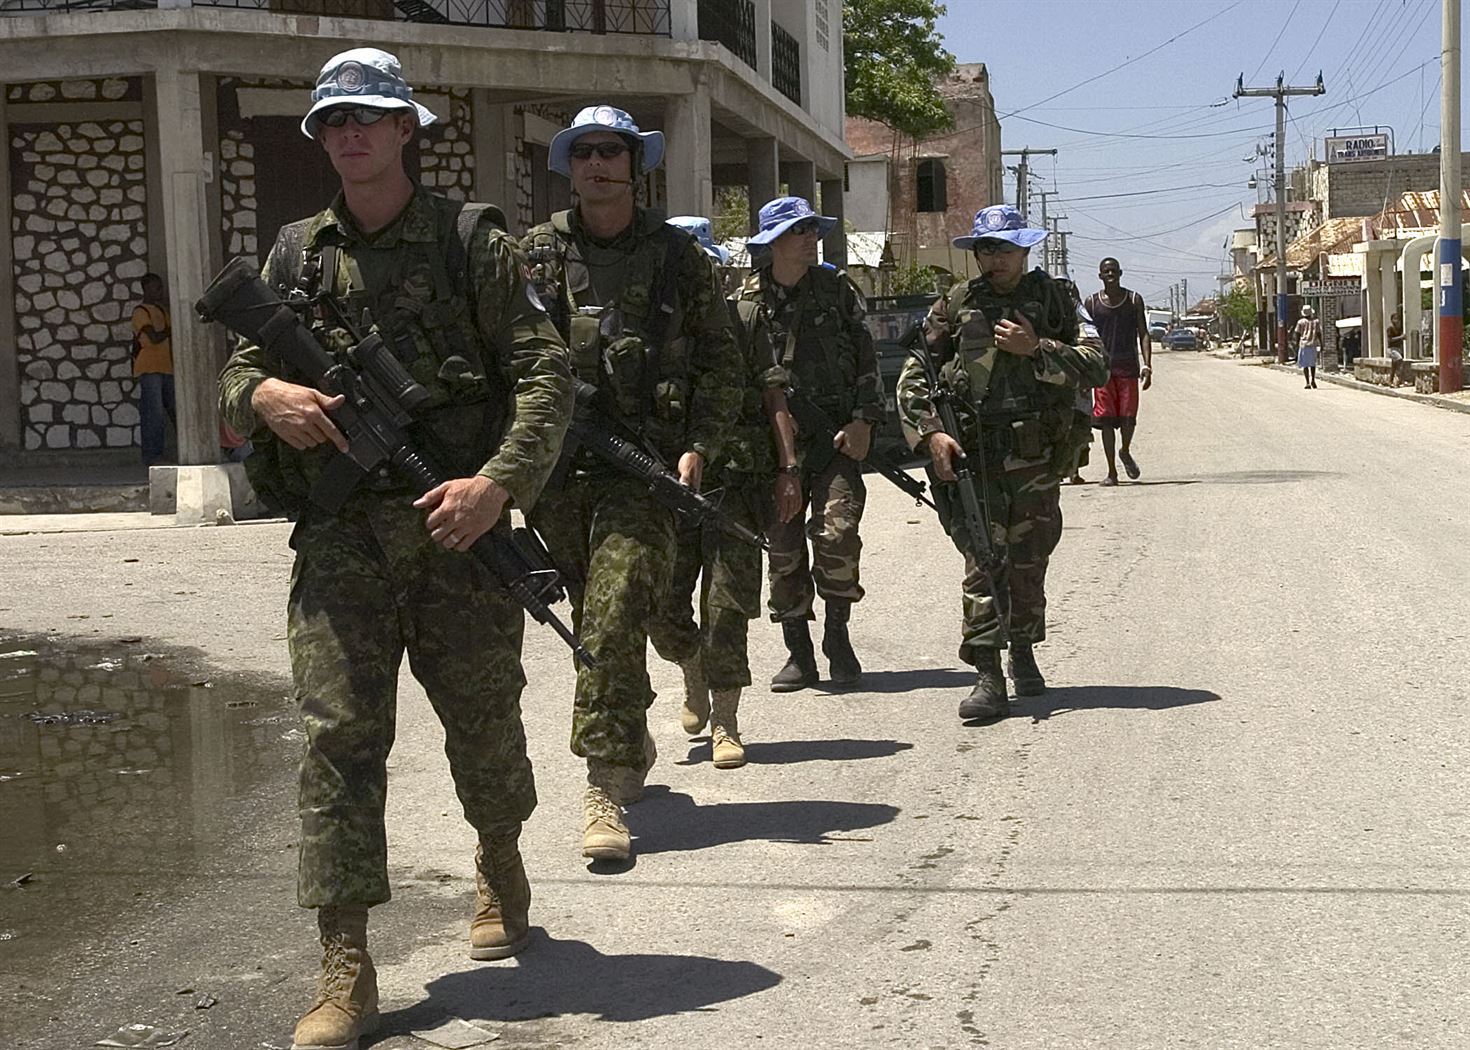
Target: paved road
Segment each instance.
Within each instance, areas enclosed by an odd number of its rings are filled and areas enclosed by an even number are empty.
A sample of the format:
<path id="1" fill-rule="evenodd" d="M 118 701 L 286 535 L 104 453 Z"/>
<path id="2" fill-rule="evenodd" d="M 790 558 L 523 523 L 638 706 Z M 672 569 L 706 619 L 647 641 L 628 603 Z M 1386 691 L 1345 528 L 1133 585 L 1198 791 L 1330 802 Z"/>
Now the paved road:
<path id="1" fill-rule="evenodd" d="M 436 726 L 417 687 L 405 683 L 389 807 L 396 899 L 373 917 L 390 1048 L 425 1046 L 404 1033 L 455 1016 L 479 1021 L 511 1045 L 705 1045 L 1065 1048 L 1460 1047 L 1470 1018 L 1467 930 L 1466 628 L 1469 417 L 1334 387 L 1304 392 L 1290 374 L 1181 353 L 1159 355 L 1137 443 L 1142 483 L 1065 490 L 1066 537 L 1052 568 L 1052 638 L 1038 652 L 1054 688 L 996 727 L 962 728 L 953 715 L 970 679 L 955 659 L 958 558 L 932 523 L 875 480 L 865 532 L 868 596 L 855 618 L 854 637 L 869 669 L 864 692 L 750 696 L 743 717 L 752 765 L 718 773 L 677 730 L 677 669 L 657 666 L 657 785 L 629 817 L 641 849 L 632 871 L 593 875 L 579 858 L 579 765 L 566 751 L 570 672 L 548 633 L 532 630 L 525 706 L 542 803 L 525 836 L 540 938 L 518 961 L 473 965 L 463 954 L 471 835 L 458 816 Z M 244 1047 L 282 1041 L 309 992 L 311 921 L 293 907 L 290 751 L 272 732 L 245 791 L 218 804 L 179 857 L 160 847 L 159 877 L 122 864 L 69 872 L 52 858 L 34 885 L 0 894 L 0 917 L 18 936 L 0 946 L 4 1045 L 68 1048 L 133 1020 L 192 1028 L 187 1046 Z M 72 635 L 144 635 L 142 646 L 188 646 L 230 690 L 234 669 L 279 706 L 286 663 L 280 619 L 288 562 L 284 526 L 0 538 L 0 625 Z M 43 902 L 49 887 L 97 919 L 84 947 L 63 937 L 39 974 L 6 967 L 6 951 L 45 936 L 46 910 L 5 912 L 19 893 Z M 759 680 L 778 663 L 779 636 L 762 623 L 751 643 Z M 197 984 L 221 1000 L 207 1013 L 174 992 Z M 120 883 L 139 896 L 109 900 Z"/>

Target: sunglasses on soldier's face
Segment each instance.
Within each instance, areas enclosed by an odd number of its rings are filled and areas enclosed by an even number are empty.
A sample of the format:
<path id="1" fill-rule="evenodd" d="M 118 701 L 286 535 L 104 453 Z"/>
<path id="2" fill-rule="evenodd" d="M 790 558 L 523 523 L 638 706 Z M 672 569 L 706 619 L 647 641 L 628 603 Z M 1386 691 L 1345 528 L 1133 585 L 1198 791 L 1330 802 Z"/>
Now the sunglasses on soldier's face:
<path id="1" fill-rule="evenodd" d="M 819 231 L 820 225 L 817 219 L 813 218 L 803 218 L 788 228 L 788 232 L 795 234 L 799 236 L 811 234 Z"/>
<path id="2" fill-rule="evenodd" d="M 389 115 L 389 110 L 363 106 L 346 106 L 329 109 L 319 117 L 320 123 L 330 127 L 337 128 L 344 127 L 350 117 L 357 125 L 365 127 L 372 125 Z"/>
<path id="3" fill-rule="evenodd" d="M 1018 246 L 1002 240 L 986 238 L 974 242 L 974 252 L 981 255 L 1002 254 L 1018 250 Z"/>
<path id="4" fill-rule="evenodd" d="M 602 159 L 611 160 L 629 151 L 630 147 L 625 142 L 605 141 L 597 143 L 575 143 L 569 149 L 569 154 L 572 158 L 584 161 L 590 159 L 594 153 Z"/>

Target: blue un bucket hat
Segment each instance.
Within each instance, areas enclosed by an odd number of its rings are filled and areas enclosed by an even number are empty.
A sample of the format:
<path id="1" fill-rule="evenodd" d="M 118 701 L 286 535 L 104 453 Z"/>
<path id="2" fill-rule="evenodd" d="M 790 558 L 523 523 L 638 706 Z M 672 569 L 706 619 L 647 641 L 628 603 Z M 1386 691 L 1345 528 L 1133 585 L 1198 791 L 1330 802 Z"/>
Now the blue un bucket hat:
<path id="1" fill-rule="evenodd" d="M 972 231 L 969 235 L 953 238 L 952 245 L 963 250 L 971 250 L 977 241 L 988 239 L 1005 241 L 1027 250 L 1047 237 L 1047 231 L 1029 227 L 1017 208 L 1007 204 L 984 207 L 975 216 Z"/>
<path id="2" fill-rule="evenodd" d="M 560 131 L 553 137 L 549 147 L 548 169 L 570 178 L 570 148 L 580 137 L 594 132 L 609 131 L 640 141 L 642 145 L 642 158 L 641 173 L 647 173 L 659 165 L 663 157 L 665 146 L 664 134 L 660 131 L 641 132 L 628 112 L 608 105 L 588 106 L 576 114 L 570 126 Z"/>
<path id="3" fill-rule="evenodd" d="M 407 110 L 415 113 L 419 127 L 428 126 L 438 120 L 433 112 L 412 100 L 412 90 L 403 78 L 399 61 L 394 55 L 376 48 L 358 48 L 336 54 L 322 67 L 312 94 L 313 105 L 301 123 L 301 130 L 308 138 L 317 139 L 322 111 L 339 106 L 363 106 L 388 110 Z"/>
<path id="4" fill-rule="evenodd" d="M 819 225 L 819 236 L 826 237 L 839 221 L 835 218 L 818 215 L 806 199 L 792 196 L 775 198 L 762 206 L 759 212 L 759 232 L 748 239 L 751 244 L 769 244 L 785 233 L 793 226 L 804 219 L 815 218 Z"/>
<path id="5" fill-rule="evenodd" d="M 728 265 L 730 258 L 730 252 L 714 242 L 711 222 L 707 217 L 687 215 L 672 217 L 667 220 L 668 224 L 684 230 L 692 234 L 703 250 L 722 265 Z"/>

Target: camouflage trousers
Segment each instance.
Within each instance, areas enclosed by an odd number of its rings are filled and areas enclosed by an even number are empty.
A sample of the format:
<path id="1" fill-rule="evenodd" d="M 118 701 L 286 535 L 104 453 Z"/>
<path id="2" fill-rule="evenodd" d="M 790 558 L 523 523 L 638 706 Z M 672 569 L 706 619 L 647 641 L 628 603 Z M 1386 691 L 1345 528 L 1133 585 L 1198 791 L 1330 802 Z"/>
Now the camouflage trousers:
<path id="1" fill-rule="evenodd" d="M 471 556 L 446 551 L 432 543 L 410 495 L 361 492 L 336 516 L 308 513 L 293 531 L 294 561 L 288 601 L 288 646 L 307 741 L 300 771 L 299 903 L 305 907 L 378 904 L 390 899 L 384 819 L 388 757 L 395 735 L 397 682 L 404 652 L 445 730 L 445 749 L 466 820 L 484 835 L 514 833 L 535 808 L 536 798 L 521 716 L 523 611 Z"/>
<path id="2" fill-rule="evenodd" d="M 594 476 L 569 479 L 560 491 L 545 493 L 530 517 L 566 579 L 575 629 L 598 663 L 596 668 L 578 667 L 573 710 L 571 750 L 581 757 L 597 758 L 616 765 L 643 768 L 646 713 L 655 698 L 647 670 L 648 628 L 663 600 L 676 554 L 675 514 L 653 500 L 642 486 L 618 477 Z"/>
<path id="3" fill-rule="evenodd" d="M 987 501 L 991 522 L 992 544 L 1003 561 L 995 586 L 1004 606 L 997 611 L 986 570 L 975 558 L 962 522 L 955 522 L 954 539 L 964 558 L 965 574 L 962 585 L 962 639 L 958 656 L 966 663 L 976 664 L 975 650 L 1003 648 L 1000 617 L 1005 617 L 1012 643 L 1031 644 L 1045 640 L 1045 577 L 1051 553 L 1055 550 L 1062 533 L 1059 480 L 1047 465 L 1008 471 L 990 468 Z"/>
<path id="4" fill-rule="evenodd" d="M 720 533 L 719 529 L 686 527 L 681 523 L 671 582 L 658 614 L 650 624 L 650 638 L 661 658 L 683 664 L 702 651 L 705 679 L 712 690 L 744 688 L 752 683 L 747 648 L 748 622 L 760 615 L 761 581 L 761 549 Z M 721 506 L 734 520 L 756 532 L 761 531 L 761 501 L 769 500 L 764 479 L 742 479 L 734 484 L 727 484 Z M 693 600 L 696 583 L 700 583 L 699 616 L 696 623 Z"/>
<path id="5" fill-rule="evenodd" d="M 770 542 L 769 559 L 770 592 L 767 604 L 773 621 L 814 619 L 813 602 L 818 595 L 825 600 L 860 601 L 864 593 L 859 581 L 859 566 L 862 541 L 858 531 L 867 495 L 859 463 L 837 453 L 820 473 L 802 479 L 806 501 L 802 509 L 788 524 L 773 520 L 765 532 Z M 807 546 L 810 539 L 811 557 L 809 562 Z"/>

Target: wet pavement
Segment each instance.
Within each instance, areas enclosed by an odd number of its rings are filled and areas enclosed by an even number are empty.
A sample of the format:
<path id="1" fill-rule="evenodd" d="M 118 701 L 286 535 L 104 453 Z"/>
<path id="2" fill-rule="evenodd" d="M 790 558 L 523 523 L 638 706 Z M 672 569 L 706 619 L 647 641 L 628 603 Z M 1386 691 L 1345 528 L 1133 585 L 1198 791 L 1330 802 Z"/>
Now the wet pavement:
<path id="1" fill-rule="evenodd" d="M 178 911 L 184 899 L 261 860 L 252 848 L 268 826 L 278 840 L 300 744 L 300 730 L 283 682 L 211 672 L 193 653 L 156 647 L 137 637 L 101 645 L 0 633 L 0 975 L 0 1044 L 6 1046 L 72 1046 L 74 1030 L 89 1045 L 128 1023 L 147 1021 L 177 1032 L 177 1019 L 213 1009 L 220 987 L 181 991 L 190 981 L 181 981 L 169 1001 L 150 1005 L 149 1016 L 92 1016 L 85 989 L 74 984 L 102 963 L 98 990 L 120 969 L 115 958 L 156 968 L 159 948 L 141 931 Z"/>

